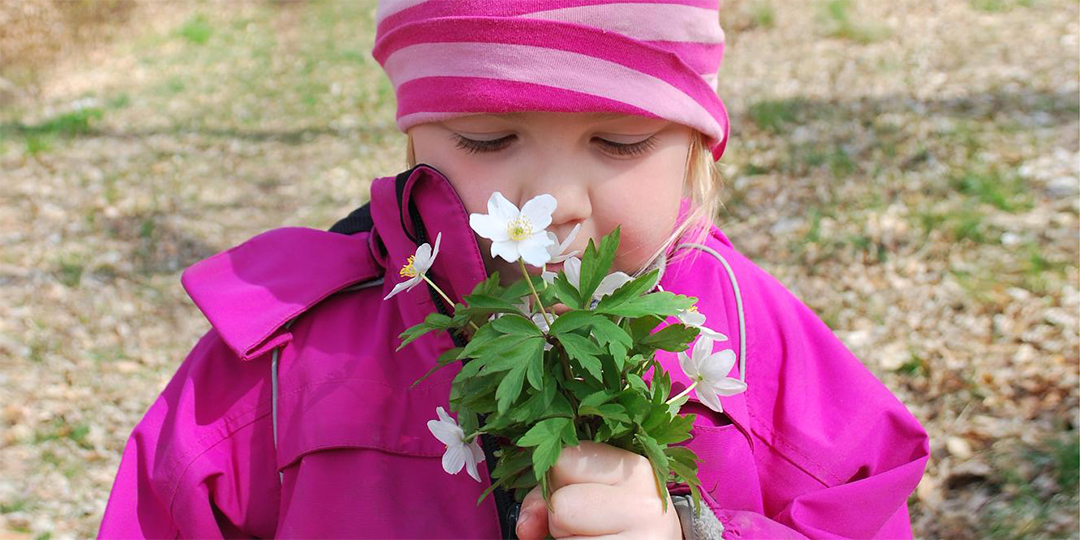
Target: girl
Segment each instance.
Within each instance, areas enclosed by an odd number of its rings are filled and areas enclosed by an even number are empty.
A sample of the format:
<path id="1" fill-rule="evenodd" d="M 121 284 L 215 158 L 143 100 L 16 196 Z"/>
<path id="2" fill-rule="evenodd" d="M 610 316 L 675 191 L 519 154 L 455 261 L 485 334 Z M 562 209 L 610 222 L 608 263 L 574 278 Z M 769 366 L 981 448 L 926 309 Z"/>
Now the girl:
<path id="1" fill-rule="evenodd" d="M 212 325 L 130 437 L 101 527 L 101 537 L 464 537 L 787 538 L 911 538 L 906 501 L 920 479 L 929 455 L 927 436 L 916 420 L 797 298 L 741 254 L 714 224 L 719 182 L 715 166 L 728 140 L 727 114 L 713 87 L 724 45 L 716 0 L 665 2 L 434 0 L 400 0 L 378 4 L 375 54 L 398 94 L 398 127 L 407 134 L 409 171 L 373 181 L 370 202 L 326 232 L 301 227 L 272 230 L 186 269 L 181 282 Z M 430 313 L 450 309 L 433 291 L 418 286 L 383 301 L 406 276 L 416 247 L 440 237 L 440 251 L 427 275 L 457 302 L 492 271 L 515 275 L 469 227 L 469 213 L 483 213 L 493 190 L 519 205 L 543 192 L 558 200 L 549 230 L 574 250 L 620 226 L 623 238 L 614 269 L 632 273 L 661 268 L 660 288 L 699 298 L 695 323 L 730 337 L 716 348 L 738 359 L 729 375 L 745 383 L 746 391 L 714 402 L 693 392 L 683 411 L 697 415 L 687 446 L 699 456 L 704 512 L 688 512 L 686 485 L 667 485 L 672 510 L 663 512 L 646 459 L 618 448 L 586 442 L 564 450 L 552 471 L 551 513 L 535 489 L 519 505 L 500 489 L 477 506 L 475 501 L 489 483 L 497 441 L 482 439 L 484 466 L 465 475 L 444 473 L 444 445 L 426 428 L 438 406 L 448 410 L 449 387 L 459 367 L 453 364 L 410 389 L 456 338 L 431 333 L 398 353 L 398 334 Z M 673 353 L 658 358 L 673 378 L 673 393 L 691 384 Z"/>

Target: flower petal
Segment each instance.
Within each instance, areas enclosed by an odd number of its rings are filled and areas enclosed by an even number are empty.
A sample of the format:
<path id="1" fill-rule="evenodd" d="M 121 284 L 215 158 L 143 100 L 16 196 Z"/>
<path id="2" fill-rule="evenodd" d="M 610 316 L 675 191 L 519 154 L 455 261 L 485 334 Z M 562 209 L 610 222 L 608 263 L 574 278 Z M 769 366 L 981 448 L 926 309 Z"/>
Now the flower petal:
<path id="1" fill-rule="evenodd" d="M 552 285 L 557 277 L 558 273 L 547 271 L 543 271 L 541 276 L 545 283 Z"/>
<path id="2" fill-rule="evenodd" d="M 394 296 L 402 291 L 409 290 L 415 286 L 420 280 L 419 276 L 417 276 L 408 279 L 408 280 L 398 283 L 387 296 L 384 297 L 384 301 Z"/>
<path id="3" fill-rule="evenodd" d="M 445 471 L 451 474 L 457 474 L 461 470 L 465 463 L 466 459 L 465 455 L 467 451 L 464 444 L 459 443 L 448 446 L 442 458 L 442 464 Z"/>
<path id="4" fill-rule="evenodd" d="M 581 261 L 576 257 L 569 257 L 564 263 L 563 270 L 569 282 L 575 289 L 579 289 L 580 277 Z"/>
<path id="5" fill-rule="evenodd" d="M 543 265 L 550 261 L 550 254 L 547 250 L 550 240 L 546 235 L 542 234 L 535 234 L 518 243 L 518 251 L 527 264 L 538 267 Z"/>
<path id="6" fill-rule="evenodd" d="M 699 364 L 699 369 L 708 381 L 718 381 L 728 376 L 736 360 L 736 355 L 732 349 L 726 349 L 711 355 Z"/>
<path id="7" fill-rule="evenodd" d="M 520 256 L 518 247 L 519 243 L 517 242 L 506 240 L 508 241 L 493 241 L 491 248 L 491 257 L 501 257 L 508 262 L 516 262 Z"/>
<path id="8" fill-rule="evenodd" d="M 686 355 L 685 350 L 678 353 L 679 364 L 684 373 L 692 382 L 698 375 L 697 367 L 691 358 Z"/>
<path id="9" fill-rule="evenodd" d="M 717 332 L 704 326 L 697 326 L 700 331 L 700 335 L 706 336 L 714 340 L 719 342 L 728 341 L 729 338 L 723 333 Z"/>
<path id="10" fill-rule="evenodd" d="M 724 412 L 720 401 L 717 395 L 710 388 L 699 386 L 694 389 L 700 402 L 707 407 L 719 413 Z"/>
<path id="11" fill-rule="evenodd" d="M 677 315 L 677 318 L 685 325 L 698 327 L 704 323 L 706 319 L 705 315 L 699 312 L 684 310 Z"/>
<path id="12" fill-rule="evenodd" d="M 630 276 L 622 272 L 615 272 L 605 277 L 600 283 L 594 293 L 594 297 L 602 297 L 612 293 L 616 290 L 632 280 Z"/>
<path id="13" fill-rule="evenodd" d="M 705 336 L 700 336 L 694 346 L 692 356 L 694 361 L 698 366 L 702 365 L 703 361 L 711 355 L 713 350 L 713 340 Z"/>
<path id="14" fill-rule="evenodd" d="M 427 425 L 432 434 L 441 442 L 446 445 L 460 444 L 463 433 L 457 426 L 451 425 L 445 422 L 434 420 L 428 420 Z"/>
<path id="15" fill-rule="evenodd" d="M 440 245 L 441 241 L 441 232 L 439 232 L 436 239 L 433 253 L 431 255 L 431 263 L 433 263 L 439 252 Z M 430 269 L 430 263 L 429 266 Z"/>
<path id="16" fill-rule="evenodd" d="M 508 222 L 517 219 L 520 214 L 519 209 L 499 192 L 494 191 L 488 201 L 488 214 L 504 222 Z"/>
<path id="17" fill-rule="evenodd" d="M 710 386 L 718 395 L 725 396 L 731 396 L 745 391 L 747 387 L 746 383 L 734 378 L 727 377 L 725 378 L 711 383 Z"/>
<path id="18" fill-rule="evenodd" d="M 470 228 L 480 236 L 495 241 L 504 241 L 509 240 L 509 235 L 506 222 L 495 216 L 484 214 L 474 213 L 470 215 Z"/>
<path id="19" fill-rule="evenodd" d="M 527 201 L 522 207 L 520 213 L 528 219 L 534 228 L 534 230 L 546 229 L 551 223 L 552 219 L 552 215 L 557 206 L 557 200 L 549 194 L 541 194 Z"/>
<path id="20" fill-rule="evenodd" d="M 481 482 L 477 468 L 477 463 L 484 461 L 485 457 L 482 450 L 475 440 L 465 447 L 465 462 L 467 471 L 469 475 L 479 482 Z"/>

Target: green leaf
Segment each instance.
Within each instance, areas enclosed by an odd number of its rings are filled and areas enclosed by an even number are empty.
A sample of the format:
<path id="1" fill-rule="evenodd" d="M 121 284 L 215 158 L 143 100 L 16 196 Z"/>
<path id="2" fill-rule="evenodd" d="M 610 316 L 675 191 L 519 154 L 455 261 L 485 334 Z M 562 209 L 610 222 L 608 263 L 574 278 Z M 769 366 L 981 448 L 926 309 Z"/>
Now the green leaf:
<path id="1" fill-rule="evenodd" d="M 530 386 L 537 390 L 543 390 L 544 378 L 544 361 L 545 353 L 543 343 L 541 343 L 541 346 L 535 349 L 533 353 L 529 357 L 527 361 L 527 377 Z"/>
<path id="2" fill-rule="evenodd" d="M 514 283 L 504 290 L 501 296 L 503 299 L 513 303 L 519 303 L 524 296 L 531 295 L 531 290 L 529 286 L 529 282 L 522 276 L 519 280 Z M 544 282 L 541 276 L 530 275 L 530 279 L 533 283 L 533 287 L 538 290 L 544 287 Z"/>
<path id="3" fill-rule="evenodd" d="M 583 416 L 590 415 L 596 416 L 622 422 L 629 423 L 632 421 L 621 406 L 615 403 L 608 403 L 597 406 L 579 406 L 578 414 Z"/>
<path id="4" fill-rule="evenodd" d="M 573 310 L 558 317 L 551 326 L 550 331 L 551 335 L 557 335 L 573 331 L 588 325 L 593 324 L 595 319 L 601 319 L 606 320 L 589 311 L 583 310 Z"/>
<path id="5" fill-rule="evenodd" d="M 502 338 L 506 343 L 507 347 L 490 354 L 482 355 L 480 359 L 484 361 L 485 365 L 482 373 L 486 374 L 509 370 L 520 366 L 526 370 L 533 355 L 539 350 L 542 355 L 544 341 L 540 337 L 530 336 L 519 336 L 515 335 Z"/>
<path id="6" fill-rule="evenodd" d="M 437 359 L 436 365 L 418 379 L 411 384 L 410 388 L 414 387 L 439 369 L 455 361 L 459 360 L 460 354 L 464 349 L 463 347 L 456 347 L 446 351 L 440 355 Z"/>
<path id="7" fill-rule="evenodd" d="M 519 312 L 515 315 L 508 314 L 496 319 L 490 323 L 495 329 L 504 334 L 509 335 L 534 336 L 544 335 L 538 326 L 529 319 L 524 317 Z"/>
<path id="8" fill-rule="evenodd" d="M 697 298 L 680 295 L 676 295 L 670 292 L 664 291 L 649 294 L 629 299 L 617 305 L 612 305 L 602 308 L 598 305 L 595 311 L 601 313 L 626 317 L 641 317 L 649 315 L 672 316 L 696 304 Z"/>
<path id="9" fill-rule="evenodd" d="M 685 351 L 689 343 L 698 335 L 699 329 L 678 323 L 669 325 L 641 340 L 639 344 L 645 346 L 665 350 L 671 352 Z"/>
<path id="10" fill-rule="evenodd" d="M 602 368 L 600 360 L 595 356 L 603 352 L 590 340 L 576 334 L 567 333 L 557 336 L 560 343 L 562 343 L 568 355 L 579 362 L 584 369 L 585 369 L 599 381 L 602 381 Z"/>
<path id="11" fill-rule="evenodd" d="M 639 433 L 635 435 L 635 439 L 642 447 L 646 455 L 653 466 L 658 496 L 664 501 L 664 511 L 666 511 L 667 499 L 663 491 L 666 485 L 666 480 L 669 474 L 668 460 L 662 449 L 652 438 Z"/>
<path id="12" fill-rule="evenodd" d="M 605 389 L 592 393 L 580 401 L 579 407 L 597 407 L 613 399 L 617 394 L 611 390 Z"/>
<path id="13" fill-rule="evenodd" d="M 656 284 L 659 278 L 659 270 L 655 269 L 630 281 L 612 293 L 601 299 L 596 309 L 599 312 L 612 309 L 622 305 L 633 299 L 637 298 L 651 290 Z"/>
<path id="14" fill-rule="evenodd" d="M 576 446 L 580 444 L 579 440 L 577 436 L 575 424 L 571 421 L 566 425 L 562 431 L 562 436 L 561 438 L 564 446 Z"/>
<path id="15" fill-rule="evenodd" d="M 507 411 L 509 407 L 520 395 L 527 367 L 527 363 L 522 362 L 509 371 L 504 377 L 498 387 L 496 392 L 497 410 L 501 414 Z"/>
<path id="16" fill-rule="evenodd" d="M 582 258 L 581 271 L 579 286 L 579 296 L 583 302 L 589 302 L 600 282 L 608 275 L 620 240 L 620 228 L 616 227 L 614 231 L 602 238 L 599 249 L 596 248 L 591 239 Z"/>
<path id="17" fill-rule="evenodd" d="M 576 310 L 582 309 L 580 295 L 578 291 L 567 279 L 564 272 L 560 271 L 551 287 L 558 300 L 568 306 Z"/>
<path id="18" fill-rule="evenodd" d="M 467 303 L 469 309 L 477 312 L 484 311 L 491 313 L 496 313 L 521 314 L 520 310 L 510 302 L 502 298 L 480 294 L 466 295 L 463 300 Z"/>
<path id="19" fill-rule="evenodd" d="M 425 318 L 424 322 L 411 327 L 400 334 L 398 337 L 404 341 L 395 349 L 399 351 L 407 345 L 431 331 L 436 330 L 444 330 L 450 328 L 452 321 L 451 317 L 438 313 L 431 313 Z"/>
<path id="20" fill-rule="evenodd" d="M 593 316 L 590 322 L 592 326 L 592 334 L 601 345 L 618 344 L 622 346 L 624 351 L 633 346 L 633 341 L 630 335 L 623 329 L 605 317 L 598 315 L 594 312 L 586 312 Z"/>
<path id="21" fill-rule="evenodd" d="M 573 430 L 573 422 L 567 418 L 551 418 L 537 423 L 516 442 L 517 446 L 528 447 L 536 447 L 532 453 L 532 459 L 535 477 L 540 480 L 549 469 L 555 464 L 562 449 L 562 440 L 568 425 Z"/>
<path id="22" fill-rule="evenodd" d="M 485 324 L 476 331 L 462 353 L 462 358 L 475 358 L 477 355 L 477 351 L 486 346 L 502 335 L 490 324 Z"/>

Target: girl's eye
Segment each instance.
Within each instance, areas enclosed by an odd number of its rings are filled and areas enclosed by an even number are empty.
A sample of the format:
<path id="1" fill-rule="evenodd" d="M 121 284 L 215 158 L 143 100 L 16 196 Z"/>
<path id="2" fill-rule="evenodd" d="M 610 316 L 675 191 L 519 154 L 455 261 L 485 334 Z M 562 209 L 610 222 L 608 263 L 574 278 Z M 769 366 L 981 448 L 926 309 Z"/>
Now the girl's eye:
<path id="1" fill-rule="evenodd" d="M 601 145 L 605 147 L 611 153 L 621 156 L 633 156 L 645 154 L 655 146 L 656 142 L 656 136 L 654 135 L 646 139 L 638 142 L 629 144 L 617 143 L 603 139 L 598 139 Z"/>
<path id="2" fill-rule="evenodd" d="M 456 146 L 470 153 L 483 153 L 496 152 L 506 148 L 516 135 L 511 135 L 492 140 L 473 140 L 455 133 Z M 603 139 L 596 139 L 609 153 L 620 156 L 635 156 L 645 154 L 656 145 L 656 136 L 654 135 L 642 141 L 628 144 L 614 142 Z"/>
<path id="3" fill-rule="evenodd" d="M 465 150 L 469 153 L 478 153 L 495 152 L 504 149 L 515 135 L 509 135 L 498 139 L 487 141 L 469 139 L 455 133 L 456 143 L 457 147 Z"/>

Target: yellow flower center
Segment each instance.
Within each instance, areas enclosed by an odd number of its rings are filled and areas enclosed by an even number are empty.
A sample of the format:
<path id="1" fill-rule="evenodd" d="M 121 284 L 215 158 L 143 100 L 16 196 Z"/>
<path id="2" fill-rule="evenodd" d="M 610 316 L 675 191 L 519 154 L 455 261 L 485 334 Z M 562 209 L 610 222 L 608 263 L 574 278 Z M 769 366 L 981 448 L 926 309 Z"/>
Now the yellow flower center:
<path id="1" fill-rule="evenodd" d="M 409 278 L 416 277 L 418 273 L 413 265 L 414 261 L 415 255 L 412 255 L 408 257 L 406 265 L 403 266 L 399 273 L 400 276 Z"/>
<path id="2" fill-rule="evenodd" d="M 521 216 L 516 219 L 508 223 L 507 228 L 510 238 L 515 241 L 522 241 L 532 235 L 533 231 L 531 222 L 523 216 Z"/>
<path id="3" fill-rule="evenodd" d="M 689 308 L 688 307 L 688 312 L 693 313 L 697 313 L 698 311 L 698 309 L 696 305 Z"/>

